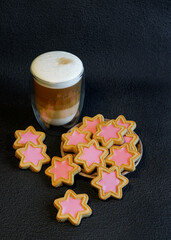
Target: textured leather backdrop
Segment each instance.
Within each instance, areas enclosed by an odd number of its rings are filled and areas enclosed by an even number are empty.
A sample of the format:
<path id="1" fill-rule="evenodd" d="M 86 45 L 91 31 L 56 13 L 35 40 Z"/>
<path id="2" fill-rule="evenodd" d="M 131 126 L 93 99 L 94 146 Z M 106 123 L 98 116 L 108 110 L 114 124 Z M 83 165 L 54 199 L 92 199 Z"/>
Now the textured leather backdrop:
<path id="1" fill-rule="evenodd" d="M 0 59 L 0 130 L 1 134 L 0 141 L 0 239 L 113 239 L 169 239 L 169 210 L 170 190 L 169 186 L 170 170 L 170 109 L 171 105 L 170 62 L 169 53 L 171 45 L 169 40 L 171 32 L 169 28 L 170 16 L 169 1 L 134 1 L 96 0 L 92 1 L 42 0 L 33 1 L 19 0 L 1 0 L 1 10 L 0 19 L 1 29 L 0 46 L 1 50 Z M 37 174 L 27 170 L 19 170 L 18 165 L 19 161 L 15 158 L 12 146 L 14 139 L 13 133 L 17 129 L 24 129 L 29 125 L 33 125 L 37 130 L 41 129 L 35 119 L 30 105 L 29 86 L 30 75 L 29 71 L 30 63 L 37 55 L 52 50 L 63 50 L 71 52 L 79 56 L 84 63 L 86 76 L 86 96 L 82 116 L 87 115 L 92 116 L 101 112 L 106 118 L 114 118 L 123 113 L 126 118 L 135 120 L 137 124 L 137 132 L 142 140 L 144 147 L 144 153 L 143 158 L 136 171 L 128 176 L 130 183 L 124 190 L 124 195 L 122 200 L 111 199 L 104 201 L 98 199 L 97 191 L 90 186 L 90 181 L 80 176 L 76 176 L 76 183 L 71 188 L 77 193 L 87 193 L 90 198 L 89 204 L 93 211 L 93 215 L 89 218 L 84 219 L 79 227 L 75 227 L 68 223 L 58 223 L 55 218 L 57 212 L 53 205 L 54 199 L 63 196 L 68 187 L 64 186 L 56 189 L 51 186 L 50 180 L 44 173 L 46 166 Z M 60 135 L 65 130 L 61 129 L 56 137 L 47 135 L 45 143 L 48 147 L 48 153 L 51 157 L 60 154 Z"/>

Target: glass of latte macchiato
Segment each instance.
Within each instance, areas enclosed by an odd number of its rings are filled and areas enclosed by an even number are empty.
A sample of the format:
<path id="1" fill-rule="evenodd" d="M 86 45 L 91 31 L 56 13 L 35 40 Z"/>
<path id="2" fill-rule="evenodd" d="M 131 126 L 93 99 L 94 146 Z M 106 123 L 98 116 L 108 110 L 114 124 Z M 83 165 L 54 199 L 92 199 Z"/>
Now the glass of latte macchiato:
<path id="1" fill-rule="evenodd" d="M 55 133 L 55 132 L 59 126 L 63 126 L 69 128 L 73 126 L 78 120 L 83 106 L 84 96 L 84 91 L 85 91 L 83 74 L 84 72 L 84 68 L 81 60 L 76 56 L 70 53 L 61 51 L 52 51 L 41 55 L 34 59 L 31 65 L 31 72 L 33 77 L 32 82 L 32 104 L 33 110 L 37 120 L 44 130 Z"/>

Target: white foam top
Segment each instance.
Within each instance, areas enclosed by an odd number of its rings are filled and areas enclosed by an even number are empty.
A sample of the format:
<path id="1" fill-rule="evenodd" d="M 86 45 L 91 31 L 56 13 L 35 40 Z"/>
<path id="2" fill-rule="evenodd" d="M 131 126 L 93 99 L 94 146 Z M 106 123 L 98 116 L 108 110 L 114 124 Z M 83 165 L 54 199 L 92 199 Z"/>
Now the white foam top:
<path id="1" fill-rule="evenodd" d="M 65 88 L 71 86 L 75 84 L 80 80 L 81 76 L 80 76 L 84 70 L 82 62 L 78 57 L 70 53 L 62 51 L 51 51 L 53 52 L 48 52 L 41 55 L 34 59 L 31 65 L 31 72 L 36 78 L 37 82 L 43 85 L 53 88 Z"/>

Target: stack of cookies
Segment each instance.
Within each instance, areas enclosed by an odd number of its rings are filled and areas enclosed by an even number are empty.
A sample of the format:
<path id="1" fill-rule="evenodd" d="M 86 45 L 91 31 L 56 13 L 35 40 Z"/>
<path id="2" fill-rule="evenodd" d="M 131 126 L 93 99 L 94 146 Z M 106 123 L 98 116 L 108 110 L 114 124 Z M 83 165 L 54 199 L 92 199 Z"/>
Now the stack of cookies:
<path id="1" fill-rule="evenodd" d="M 82 122 L 70 130 L 66 133 L 62 135 L 61 150 L 62 158 L 56 156 L 52 158 L 51 165 L 45 170 L 45 174 L 51 178 L 52 186 L 57 187 L 61 186 L 65 184 L 70 186 L 74 184 L 74 176 L 79 173 L 79 174 L 93 179 L 90 184 L 98 190 L 99 198 L 105 200 L 110 197 L 113 197 L 118 199 L 122 198 L 122 189 L 130 181 L 123 175 L 127 172 L 135 171 L 136 162 L 139 161 L 142 154 L 137 149 L 139 138 L 135 133 L 136 123 L 133 121 L 126 120 L 124 116 L 120 115 L 116 120 L 105 120 L 101 114 L 99 114 L 94 117 L 84 117 Z M 20 159 L 19 168 L 29 168 L 33 171 L 38 172 L 41 170 L 42 164 L 46 164 L 50 162 L 50 158 L 46 153 L 46 145 L 42 144 L 46 134 L 42 132 L 38 132 L 31 126 L 24 130 L 17 130 L 15 133 L 16 140 L 13 145 L 14 149 L 16 149 L 15 156 Z M 91 216 L 92 210 L 87 204 L 89 198 L 87 194 L 77 194 L 71 190 L 68 190 L 63 198 L 56 199 L 54 202 L 54 206 L 58 209 L 57 220 L 60 221 L 64 221 L 69 220 L 73 225 L 78 225 L 83 217 Z"/>
<path id="2" fill-rule="evenodd" d="M 47 147 L 43 142 L 45 138 L 45 134 L 44 132 L 36 131 L 33 126 L 30 126 L 24 130 L 19 130 L 15 131 L 15 137 L 16 139 L 13 145 L 13 148 L 16 149 L 15 154 L 16 157 L 20 159 L 19 167 L 23 169 L 25 169 L 29 168 L 34 172 L 39 172 L 41 169 L 43 164 L 47 164 L 50 162 L 50 158 L 46 153 Z"/>
<path id="3" fill-rule="evenodd" d="M 69 152 L 73 157 L 75 163 L 82 167 L 80 175 L 92 178 L 91 185 L 99 190 L 99 197 L 104 200 L 112 196 L 116 198 L 122 198 L 122 193 L 120 186 L 124 186 L 128 183 L 128 179 L 122 175 L 125 173 L 135 171 L 135 167 L 141 156 L 140 152 L 137 149 L 137 144 L 139 141 L 139 137 L 134 131 L 136 124 L 134 121 L 127 121 L 123 115 L 118 116 L 118 118 L 114 120 L 105 120 L 101 113 L 92 118 L 88 117 L 83 117 L 83 122 L 69 132 L 62 135 L 61 152 L 62 156 L 66 155 Z M 106 186 L 108 181 L 110 183 L 110 187 Z M 109 187 L 115 190 L 113 191 L 109 191 Z M 111 186 L 111 182 L 113 182 L 113 186 Z"/>

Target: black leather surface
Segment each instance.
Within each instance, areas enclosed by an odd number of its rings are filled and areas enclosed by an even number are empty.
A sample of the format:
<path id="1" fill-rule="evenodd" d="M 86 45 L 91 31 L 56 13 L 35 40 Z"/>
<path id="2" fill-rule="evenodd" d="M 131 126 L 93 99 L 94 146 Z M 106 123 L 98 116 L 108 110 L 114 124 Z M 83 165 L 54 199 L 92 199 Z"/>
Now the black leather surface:
<path id="1" fill-rule="evenodd" d="M 170 39 L 169 16 L 170 12 L 169 1 L 103 1 L 99 0 L 93 1 L 39 0 L 35 1 L 1 0 L 1 4 L 0 73 L 0 178 L 0 239 L 169 239 L 170 187 L 170 126 L 171 89 L 170 78 Z M 89 204 L 93 211 L 93 215 L 83 220 L 79 227 L 72 226 L 69 222 L 59 224 L 55 219 L 57 211 L 53 206 L 54 199 L 63 196 L 68 187 L 64 186 L 56 189 L 51 186 L 50 180 L 44 173 L 46 166 L 37 174 L 27 170 L 20 170 L 18 166 L 19 161 L 15 158 L 12 146 L 14 139 L 13 133 L 17 129 L 24 129 L 29 125 L 33 125 L 37 130 L 41 130 L 33 115 L 30 102 L 29 89 L 30 74 L 29 69 L 31 61 L 38 55 L 51 50 L 63 50 L 71 52 L 79 56 L 84 63 L 86 76 L 86 96 L 82 115 L 93 116 L 98 113 L 102 113 L 106 118 L 115 118 L 120 114 L 124 114 L 127 119 L 135 120 L 137 124 L 137 132 L 142 140 L 144 147 L 144 155 L 136 171 L 128 176 L 130 182 L 128 186 L 124 188 L 124 195 L 122 200 L 111 199 L 104 201 L 98 199 L 97 191 L 90 186 L 90 181 L 77 175 L 75 184 L 71 188 L 77 193 L 87 193 L 90 199 Z M 48 147 L 48 153 L 51 157 L 60 154 L 60 137 L 63 130 L 55 137 L 47 135 L 45 142 Z"/>

